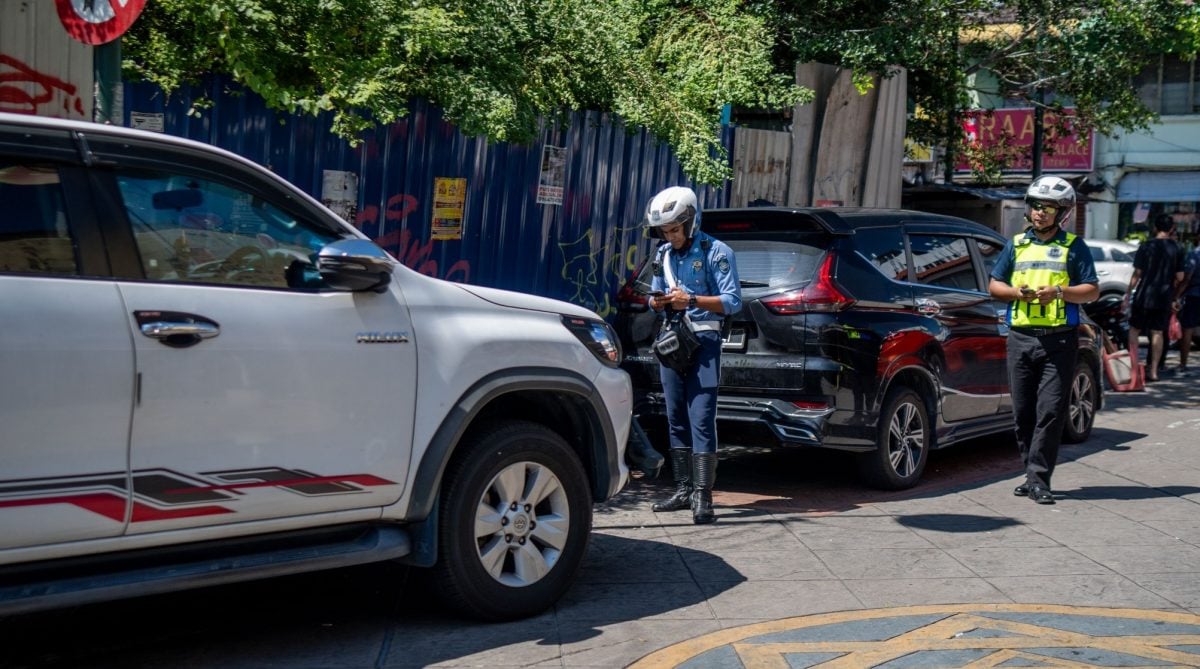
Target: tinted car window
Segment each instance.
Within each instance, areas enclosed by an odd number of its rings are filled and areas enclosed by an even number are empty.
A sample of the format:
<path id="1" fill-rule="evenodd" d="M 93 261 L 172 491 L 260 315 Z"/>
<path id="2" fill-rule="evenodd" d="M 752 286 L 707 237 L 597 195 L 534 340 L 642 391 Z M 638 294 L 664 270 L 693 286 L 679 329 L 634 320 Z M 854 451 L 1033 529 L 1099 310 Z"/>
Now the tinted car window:
<path id="1" fill-rule="evenodd" d="M 62 189 L 57 170 L 54 166 L 0 159 L 0 200 L 4 212 L 0 219 L 0 271 L 22 273 L 72 275 L 78 272 L 76 249 L 68 228 Z"/>
<path id="2" fill-rule="evenodd" d="M 936 235 L 910 235 L 910 242 L 914 268 L 915 281 L 922 284 L 970 290 L 979 290 L 966 239 L 959 237 Z"/>
<path id="3" fill-rule="evenodd" d="M 984 274 L 986 282 L 1004 247 L 1003 245 L 992 241 L 977 239 L 975 241 L 976 245 L 984 264 Z"/>
<path id="4" fill-rule="evenodd" d="M 819 260 L 824 255 L 824 250 L 810 245 L 784 241 L 746 240 L 732 240 L 727 242 L 736 254 L 739 278 L 744 286 L 765 287 L 773 287 L 795 284 L 810 279 Z"/>
<path id="5" fill-rule="evenodd" d="M 1112 260 L 1119 262 L 1133 262 L 1134 258 L 1133 256 L 1121 250 L 1113 249 L 1111 252 Z"/>
<path id="6" fill-rule="evenodd" d="M 160 172 L 131 171 L 118 174 L 117 181 L 132 227 L 145 273 L 148 279 L 279 288 L 301 286 L 312 280 L 312 255 L 336 237 L 307 227 L 289 214 L 253 195 L 222 184 L 183 175 Z"/>
<path id="7" fill-rule="evenodd" d="M 863 234 L 856 235 L 856 246 L 860 254 L 873 263 L 884 276 L 899 281 L 906 281 L 907 269 L 903 241 L 899 228 L 881 228 L 868 230 Z"/>
<path id="8" fill-rule="evenodd" d="M 1104 253 L 1103 249 L 1095 247 L 1089 247 L 1089 248 L 1093 261 L 1105 261 Z"/>

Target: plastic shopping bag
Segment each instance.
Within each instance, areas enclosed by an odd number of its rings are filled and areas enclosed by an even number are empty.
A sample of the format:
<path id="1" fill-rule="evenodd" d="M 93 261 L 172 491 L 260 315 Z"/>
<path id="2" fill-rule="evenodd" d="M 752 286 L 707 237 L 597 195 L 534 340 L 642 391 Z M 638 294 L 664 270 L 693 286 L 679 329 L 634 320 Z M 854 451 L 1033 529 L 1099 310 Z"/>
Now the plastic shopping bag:
<path id="1" fill-rule="evenodd" d="M 1171 313 L 1168 331 L 1168 339 L 1172 344 L 1182 338 L 1182 328 L 1175 313 Z"/>

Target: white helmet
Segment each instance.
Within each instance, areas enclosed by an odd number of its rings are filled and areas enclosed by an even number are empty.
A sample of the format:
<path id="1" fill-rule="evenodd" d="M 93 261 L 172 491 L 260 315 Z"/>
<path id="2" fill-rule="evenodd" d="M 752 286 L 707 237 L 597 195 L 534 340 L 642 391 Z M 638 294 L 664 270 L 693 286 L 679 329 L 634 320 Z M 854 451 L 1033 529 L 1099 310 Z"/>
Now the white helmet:
<path id="1" fill-rule="evenodd" d="M 677 186 L 664 189 L 653 197 L 648 203 L 645 215 L 645 224 L 652 234 L 661 238 L 663 227 L 676 224 L 683 224 L 685 237 L 690 239 L 695 230 L 699 229 L 700 207 L 695 193 L 691 188 Z"/>
<path id="2" fill-rule="evenodd" d="M 1056 225 L 1063 225 L 1069 217 L 1073 214 L 1076 200 L 1074 188 L 1066 180 L 1053 176 L 1040 176 L 1032 182 L 1026 192 L 1025 199 L 1027 207 L 1026 215 L 1029 219 L 1029 208 L 1039 203 L 1055 207 L 1056 211 L 1054 220 Z"/>

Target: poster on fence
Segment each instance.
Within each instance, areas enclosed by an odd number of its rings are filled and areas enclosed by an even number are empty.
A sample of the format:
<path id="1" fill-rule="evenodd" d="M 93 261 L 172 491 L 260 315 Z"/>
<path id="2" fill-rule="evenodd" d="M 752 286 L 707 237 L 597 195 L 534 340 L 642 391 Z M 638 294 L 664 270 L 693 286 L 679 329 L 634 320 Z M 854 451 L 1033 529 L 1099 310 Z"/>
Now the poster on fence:
<path id="1" fill-rule="evenodd" d="M 346 222 L 354 223 L 357 213 L 358 189 L 358 175 L 354 172 L 334 170 L 323 170 L 321 202 Z"/>
<path id="2" fill-rule="evenodd" d="M 562 205 L 565 182 L 566 156 L 566 148 L 546 145 L 543 149 L 542 161 L 536 202 L 540 204 Z"/>
<path id="3" fill-rule="evenodd" d="M 466 186 L 466 178 L 457 178 L 435 177 L 434 183 L 433 216 L 431 230 L 431 239 L 436 240 L 460 240 L 462 236 L 462 226 L 464 217 Z"/>

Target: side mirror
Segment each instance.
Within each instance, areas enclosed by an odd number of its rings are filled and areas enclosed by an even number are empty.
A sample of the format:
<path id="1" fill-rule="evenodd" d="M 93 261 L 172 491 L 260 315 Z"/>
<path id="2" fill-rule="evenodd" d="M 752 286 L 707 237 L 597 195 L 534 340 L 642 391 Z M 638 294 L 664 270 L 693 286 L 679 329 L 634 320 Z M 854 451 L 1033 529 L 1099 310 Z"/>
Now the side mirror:
<path id="1" fill-rule="evenodd" d="M 395 262 L 388 254 L 375 244 L 369 241 L 360 239 L 344 239 L 330 243 L 321 249 L 317 257 L 317 268 L 320 275 L 327 285 L 337 290 L 353 292 L 372 290 L 379 293 L 385 292 L 390 281 Z"/>

